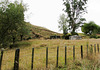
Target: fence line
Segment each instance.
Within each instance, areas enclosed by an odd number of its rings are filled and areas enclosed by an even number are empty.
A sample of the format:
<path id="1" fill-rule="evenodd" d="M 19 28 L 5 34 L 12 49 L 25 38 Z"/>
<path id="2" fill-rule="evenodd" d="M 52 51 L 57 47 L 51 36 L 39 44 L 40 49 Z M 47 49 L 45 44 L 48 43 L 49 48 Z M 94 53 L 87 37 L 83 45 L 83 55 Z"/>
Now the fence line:
<path id="1" fill-rule="evenodd" d="M 19 68 L 19 61 L 20 49 L 16 49 L 15 53 L 14 66 L 14 70 L 18 70 Z M 59 63 L 59 47 L 56 47 L 57 52 L 56 61 L 56 67 L 60 66 L 58 65 Z M 34 48 L 32 48 L 32 54 L 31 52 L 32 57 L 31 64 L 31 70 L 33 70 L 34 62 Z M 46 47 L 46 53 L 43 53 L 47 55 L 45 55 L 46 57 L 46 68 L 48 68 L 48 47 Z M 94 44 L 94 52 L 96 56 L 96 48 L 99 54 L 99 44 Z M 64 50 L 65 48 L 65 58 L 64 56 L 65 60 L 65 65 L 67 65 L 67 46 L 65 46 Z M 2 65 L 3 53 L 5 51 L 1 50 L 0 64 L 0 70 L 1 70 L 1 66 L 2 68 L 1 64 Z M 79 46 L 81 47 L 80 51 L 81 49 L 81 58 L 82 60 L 84 55 L 83 54 L 83 50 L 84 46 L 83 45 Z M 75 60 L 75 46 L 73 46 L 73 60 Z M 86 49 L 87 56 L 88 58 L 89 50 L 89 45 L 86 45 L 86 47 L 87 51 Z M 90 45 L 90 54 L 93 54 L 93 45 Z M 24 56 L 28 56 L 26 55 L 22 55 L 22 57 Z M 22 53 L 21 52 L 21 54 L 22 54 Z M 28 55 L 29 55 L 29 54 L 28 53 Z M 52 57 L 52 56 L 51 55 L 51 57 Z"/>

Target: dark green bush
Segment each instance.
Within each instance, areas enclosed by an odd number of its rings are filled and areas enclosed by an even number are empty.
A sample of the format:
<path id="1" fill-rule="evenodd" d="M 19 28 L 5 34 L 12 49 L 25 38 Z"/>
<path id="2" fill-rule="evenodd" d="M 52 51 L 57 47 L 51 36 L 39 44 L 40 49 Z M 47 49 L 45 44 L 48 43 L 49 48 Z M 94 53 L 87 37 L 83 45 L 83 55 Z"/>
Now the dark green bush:
<path id="1" fill-rule="evenodd" d="M 32 37 L 28 37 L 26 40 L 32 39 Z"/>
<path id="2" fill-rule="evenodd" d="M 77 35 L 79 34 L 75 32 L 71 32 L 72 35 Z"/>
<path id="3" fill-rule="evenodd" d="M 97 37 L 100 38 L 100 36 Z"/>
<path id="4" fill-rule="evenodd" d="M 69 39 L 69 36 L 71 36 L 71 34 L 65 34 L 67 35 L 63 35 L 62 38 L 65 39 Z"/>
<path id="5" fill-rule="evenodd" d="M 90 38 L 94 38 L 97 39 L 99 37 L 95 35 L 91 35 Z"/>

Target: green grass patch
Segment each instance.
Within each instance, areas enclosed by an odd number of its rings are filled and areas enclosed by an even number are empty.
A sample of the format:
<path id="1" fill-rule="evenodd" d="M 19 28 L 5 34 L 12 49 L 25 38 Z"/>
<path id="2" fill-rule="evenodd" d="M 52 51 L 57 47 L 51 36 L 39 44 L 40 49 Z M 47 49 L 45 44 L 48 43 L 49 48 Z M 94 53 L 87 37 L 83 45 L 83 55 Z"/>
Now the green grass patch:
<path id="1" fill-rule="evenodd" d="M 21 47 L 19 48 L 23 47 L 27 47 L 31 46 L 32 42 L 26 41 L 19 41 L 21 42 L 17 42 L 14 44 L 10 45 L 10 48 L 18 48 Z"/>

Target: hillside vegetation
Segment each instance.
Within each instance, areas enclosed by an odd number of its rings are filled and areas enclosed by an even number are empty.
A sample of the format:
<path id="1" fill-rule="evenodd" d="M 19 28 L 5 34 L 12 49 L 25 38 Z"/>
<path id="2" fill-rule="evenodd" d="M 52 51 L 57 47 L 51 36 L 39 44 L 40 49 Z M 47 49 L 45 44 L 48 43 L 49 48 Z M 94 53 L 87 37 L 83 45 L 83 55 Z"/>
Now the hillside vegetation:
<path id="1" fill-rule="evenodd" d="M 34 25 L 33 25 L 29 23 L 27 23 L 27 25 L 30 29 L 30 34 L 31 38 L 46 38 L 44 39 L 51 38 L 49 37 L 53 35 L 57 35 L 61 36 L 62 34 L 55 32 L 52 31 L 46 28 Z"/>

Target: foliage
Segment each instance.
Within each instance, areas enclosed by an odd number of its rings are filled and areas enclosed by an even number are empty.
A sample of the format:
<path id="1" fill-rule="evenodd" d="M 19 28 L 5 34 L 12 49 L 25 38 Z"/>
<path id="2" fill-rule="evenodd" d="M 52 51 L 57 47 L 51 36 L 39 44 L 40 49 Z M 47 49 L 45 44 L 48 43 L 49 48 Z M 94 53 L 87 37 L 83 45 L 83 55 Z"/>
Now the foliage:
<path id="1" fill-rule="evenodd" d="M 91 35 L 90 38 L 94 38 L 97 39 L 99 37 L 95 35 Z"/>
<path id="2" fill-rule="evenodd" d="M 67 14 L 68 15 L 68 19 L 67 19 L 69 23 L 70 30 L 72 34 L 77 33 L 75 32 L 76 30 L 77 29 L 84 23 L 85 19 L 86 18 L 82 18 L 82 16 L 86 11 L 86 6 L 84 5 L 86 5 L 88 0 L 62 0 L 65 2 L 63 4 L 65 5 L 66 9 L 64 10 Z"/>
<path id="3" fill-rule="evenodd" d="M 94 36 L 98 33 L 99 33 L 100 26 L 96 25 L 93 21 L 88 22 L 90 23 L 85 23 L 81 28 L 82 32 L 84 32 L 84 34 L 89 35 L 93 35 Z"/>
<path id="4" fill-rule="evenodd" d="M 24 13 L 26 10 L 26 9 L 22 2 L 20 3 L 17 1 L 16 1 L 13 3 L 12 3 L 7 0 L 5 1 L 0 3 L 0 45 L 3 45 L 5 43 L 13 42 L 13 44 L 18 37 L 20 35 L 18 34 L 22 32 L 19 32 L 24 30 L 25 33 L 25 30 L 23 29 L 26 29 L 24 19 Z"/>
<path id="5" fill-rule="evenodd" d="M 61 29 L 59 30 L 63 30 L 63 33 L 64 35 L 68 33 L 68 25 L 66 16 L 63 14 L 59 16 L 61 17 L 60 18 L 58 22 L 59 22 L 59 26 L 57 26 Z"/>
<path id="6" fill-rule="evenodd" d="M 72 35 L 71 34 L 67 34 L 63 36 L 66 38 L 64 39 L 70 39 L 68 38 Z"/>
<path id="7" fill-rule="evenodd" d="M 72 35 L 77 35 L 79 34 L 75 32 L 71 32 Z"/>
<path id="8" fill-rule="evenodd" d="M 22 26 L 20 27 L 19 28 L 18 33 L 20 37 L 21 42 L 22 40 L 24 39 L 22 38 L 28 35 L 30 35 L 30 25 L 29 27 L 27 22 L 23 22 L 23 24 L 19 26 Z"/>

